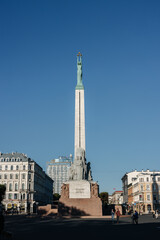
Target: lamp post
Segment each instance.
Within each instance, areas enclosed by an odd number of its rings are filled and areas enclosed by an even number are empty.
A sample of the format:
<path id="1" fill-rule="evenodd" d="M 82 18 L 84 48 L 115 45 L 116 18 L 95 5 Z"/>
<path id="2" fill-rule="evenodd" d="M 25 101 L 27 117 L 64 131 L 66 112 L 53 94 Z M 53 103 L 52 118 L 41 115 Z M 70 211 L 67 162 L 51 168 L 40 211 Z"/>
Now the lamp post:
<path id="1" fill-rule="evenodd" d="M 38 206 L 39 202 L 36 202 L 36 216 L 38 213 Z"/>

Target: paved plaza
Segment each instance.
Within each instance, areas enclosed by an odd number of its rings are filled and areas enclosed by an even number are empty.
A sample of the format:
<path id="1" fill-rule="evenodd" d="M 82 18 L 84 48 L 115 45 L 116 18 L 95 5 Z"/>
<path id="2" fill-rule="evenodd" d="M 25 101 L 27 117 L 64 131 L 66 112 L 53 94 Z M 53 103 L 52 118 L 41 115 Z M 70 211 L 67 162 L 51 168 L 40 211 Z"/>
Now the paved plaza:
<path id="1" fill-rule="evenodd" d="M 41 240 L 53 239 L 55 237 L 71 239 L 79 237 L 84 239 L 89 238 L 97 238 L 102 237 L 106 239 L 108 237 L 121 237 L 119 236 L 130 238 L 151 237 L 160 237 L 160 219 L 153 219 L 151 215 L 146 215 L 140 216 L 138 225 L 132 225 L 130 216 L 121 217 L 119 223 L 112 224 L 111 219 L 102 218 L 80 219 L 82 218 L 62 219 L 56 219 L 52 217 L 47 217 L 43 218 L 35 216 L 28 217 L 23 215 L 18 216 L 5 216 L 5 229 L 13 234 L 13 240 L 28 240 L 37 239 Z"/>

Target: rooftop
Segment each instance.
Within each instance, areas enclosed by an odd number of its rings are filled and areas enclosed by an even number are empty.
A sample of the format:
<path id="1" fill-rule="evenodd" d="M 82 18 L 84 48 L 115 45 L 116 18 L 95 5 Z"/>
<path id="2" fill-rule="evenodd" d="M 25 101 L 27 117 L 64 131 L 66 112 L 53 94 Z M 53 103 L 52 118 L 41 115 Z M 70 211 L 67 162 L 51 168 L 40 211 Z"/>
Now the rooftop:
<path id="1" fill-rule="evenodd" d="M 9 153 L 1 153 L 0 151 L 0 158 L 1 162 L 9 162 L 18 161 L 16 162 L 23 161 L 21 162 L 34 161 L 26 155 L 27 154 L 15 152 Z"/>

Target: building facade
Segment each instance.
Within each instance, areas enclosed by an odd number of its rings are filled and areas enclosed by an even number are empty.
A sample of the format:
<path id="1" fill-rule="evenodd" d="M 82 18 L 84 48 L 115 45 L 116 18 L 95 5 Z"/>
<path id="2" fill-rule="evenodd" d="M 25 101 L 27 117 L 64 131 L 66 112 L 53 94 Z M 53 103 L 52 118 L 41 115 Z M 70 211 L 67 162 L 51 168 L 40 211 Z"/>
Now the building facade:
<path id="1" fill-rule="evenodd" d="M 5 207 L 6 210 L 16 209 L 20 211 L 29 212 L 36 212 L 38 205 L 44 205 L 52 202 L 53 196 L 53 181 L 50 177 L 46 175 L 42 168 L 34 161 L 26 155 L 22 153 L 8 153 L 6 154 L 0 153 L 0 184 L 6 185 L 6 191 L 4 199 L 2 203 Z"/>
<path id="2" fill-rule="evenodd" d="M 111 204 L 115 204 L 116 205 L 124 203 L 123 202 L 123 191 L 114 191 L 112 195 L 111 202 Z"/>
<path id="3" fill-rule="evenodd" d="M 133 187 L 131 182 L 128 186 L 128 206 L 132 206 L 133 202 Z"/>
<path id="4" fill-rule="evenodd" d="M 128 204 L 128 185 L 132 183 L 132 182 L 136 177 L 139 172 L 136 170 L 125 174 L 122 178 L 122 180 L 121 178 L 122 182 L 123 198 L 123 202 L 124 204 Z"/>
<path id="5" fill-rule="evenodd" d="M 108 195 L 108 204 L 112 204 L 112 195 Z"/>
<path id="6" fill-rule="evenodd" d="M 128 195 L 127 204 L 129 209 L 136 210 L 140 213 L 148 213 L 154 210 L 159 209 L 160 211 L 160 172 L 158 171 L 150 171 L 149 170 L 145 171 L 137 172 L 137 175 L 133 178 L 131 183 L 128 186 Z"/>
<path id="7" fill-rule="evenodd" d="M 61 187 L 64 182 L 68 181 L 69 177 L 69 170 L 71 165 L 73 161 L 73 158 L 71 154 L 70 157 L 66 157 L 62 156 L 57 159 L 54 159 L 49 162 L 47 162 L 47 174 L 48 174 L 50 178 L 52 178 L 54 182 L 53 185 L 53 193 L 56 193 L 61 194 Z"/>

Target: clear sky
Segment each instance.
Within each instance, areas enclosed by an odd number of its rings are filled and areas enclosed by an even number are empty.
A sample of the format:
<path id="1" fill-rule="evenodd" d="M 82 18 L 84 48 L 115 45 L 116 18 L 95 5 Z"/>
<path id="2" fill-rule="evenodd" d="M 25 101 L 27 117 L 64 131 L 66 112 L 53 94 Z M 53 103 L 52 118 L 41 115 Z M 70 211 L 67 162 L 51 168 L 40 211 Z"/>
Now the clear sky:
<path id="1" fill-rule="evenodd" d="M 122 189 L 121 178 L 125 173 L 135 169 L 140 170 L 160 170 L 160 27 L 160 0 L 154 0 L 80 0 L 0 0 L 0 7 L 0 148 L 3 153 L 15 151 L 25 153 L 46 169 L 46 162 L 61 155 L 68 155 L 74 151 L 74 98 L 76 82 L 76 54 L 80 51 L 83 55 L 83 80 L 85 88 L 86 118 L 86 157 L 91 163 L 93 178 L 100 186 L 100 192 L 105 191 L 112 193 L 114 187 L 117 191 Z"/>

